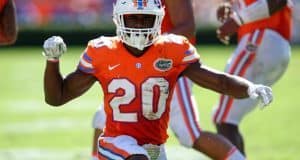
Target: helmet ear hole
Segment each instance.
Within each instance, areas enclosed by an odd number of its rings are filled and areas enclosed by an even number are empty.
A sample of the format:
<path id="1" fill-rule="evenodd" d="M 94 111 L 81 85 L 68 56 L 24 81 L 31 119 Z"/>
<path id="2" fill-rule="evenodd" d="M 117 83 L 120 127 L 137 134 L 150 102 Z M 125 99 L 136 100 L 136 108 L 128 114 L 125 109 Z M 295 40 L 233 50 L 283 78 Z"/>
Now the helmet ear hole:
<path id="1" fill-rule="evenodd" d="M 146 47 L 154 43 L 158 36 L 160 35 L 161 29 L 162 20 L 164 16 L 164 10 L 161 5 L 161 0 L 117 0 L 113 8 L 113 20 L 116 26 L 116 34 L 122 41 L 128 45 L 136 48 L 142 50 Z M 154 15 L 153 25 L 148 24 L 146 28 L 133 26 L 125 26 L 125 16 L 132 15 L 137 15 L 135 14 L 142 15 L 140 14 L 147 15 Z"/>

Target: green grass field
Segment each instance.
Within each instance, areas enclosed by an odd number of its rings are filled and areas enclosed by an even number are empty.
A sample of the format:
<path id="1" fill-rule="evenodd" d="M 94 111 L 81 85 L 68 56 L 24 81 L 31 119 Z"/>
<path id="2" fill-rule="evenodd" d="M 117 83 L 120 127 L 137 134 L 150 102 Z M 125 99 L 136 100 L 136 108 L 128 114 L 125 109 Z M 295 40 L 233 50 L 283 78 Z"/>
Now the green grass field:
<path id="1" fill-rule="evenodd" d="M 89 159 L 92 137 L 91 121 L 94 113 L 101 101 L 102 94 L 99 90 L 100 88 L 97 84 L 87 93 L 83 96 L 59 108 L 51 107 L 44 103 L 43 90 L 43 72 L 45 64 L 44 57 L 41 56 L 41 48 L 11 47 L 9 48 L 0 48 L 0 156 L 0 160 L 80 160 Z M 299 72 L 300 64 L 300 47 L 293 47 L 293 53 L 291 62 L 286 74 L 273 88 L 275 99 L 271 106 L 263 110 L 257 109 L 246 117 L 241 126 L 241 130 L 244 134 L 248 159 L 253 160 L 299 160 L 300 138 L 300 129 L 299 125 L 300 117 L 300 101 L 298 101 L 300 88 L 300 76 Z M 213 92 L 195 86 L 194 91 L 199 105 L 201 125 L 204 130 L 215 131 L 210 119 L 211 117 L 211 108 L 216 102 L 218 96 Z M 200 46 L 199 51 L 203 61 L 208 65 L 216 68 L 222 70 L 230 53 L 234 48 L 215 46 L 206 47 Z M 178 143 L 172 134 L 167 145 L 169 160 L 181 160 L 208 159 L 195 152 L 179 147 Z M 71 47 L 61 61 L 61 69 L 64 74 L 71 72 L 76 66 L 83 47 Z"/>

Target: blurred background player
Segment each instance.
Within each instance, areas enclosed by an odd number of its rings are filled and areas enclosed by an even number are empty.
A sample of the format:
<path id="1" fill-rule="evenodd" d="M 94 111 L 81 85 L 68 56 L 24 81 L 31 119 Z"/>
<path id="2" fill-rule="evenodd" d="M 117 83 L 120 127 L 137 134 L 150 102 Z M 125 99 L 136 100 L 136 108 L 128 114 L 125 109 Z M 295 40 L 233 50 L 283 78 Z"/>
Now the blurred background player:
<path id="1" fill-rule="evenodd" d="M 226 43 L 230 40 L 230 36 L 237 32 L 238 34 L 238 46 L 228 61 L 225 72 L 243 77 L 253 82 L 270 86 L 274 84 L 284 73 L 287 69 L 291 53 L 291 48 L 289 42 L 291 40 L 292 20 L 292 2 L 287 0 L 279 0 L 275 1 L 271 0 L 242 0 L 238 1 L 227 1 L 220 6 L 217 12 L 217 16 L 219 21 L 223 22 L 223 25 L 216 31 L 220 40 Z M 225 136 L 234 144 L 238 147 L 241 152 L 245 154 L 244 143 L 243 137 L 239 130 L 238 126 L 243 117 L 257 105 L 257 100 L 249 99 L 237 100 L 225 95 L 221 95 L 218 105 L 218 107 L 215 111 L 213 118 L 217 128 L 218 133 Z"/>
<path id="2" fill-rule="evenodd" d="M 16 41 L 17 37 L 17 27 L 16 16 L 15 5 L 13 0 L 0 0 L 0 45 L 7 45 L 12 44 Z"/>
<path id="3" fill-rule="evenodd" d="M 192 94 L 192 83 L 187 77 L 183 77 L 178 79 L 173 97 L 171 103 L 170 126 L 181 144 L 186 147 L 195 149 L 214 159 L 225 159 L 235 154 L 240 154 L 233 151 L 236 151 L 235 147 L 224 138 L 215 134 L 200 130 L 198 118 L 198 111 L 195 98 Z M 162 0 L 162 3 L 165 7 L 165 16 L 162 23 L 162 34 L 174 33 L 186 36 L 194 45 L 196 40 L 195 35 L 195 24 L 192 4 L 191 0 Z M 93 140 L 92 158 L 97 159 L 97 151 L 98 149 L 97 144 L 99 135 L 101 134 L 105 124 L 105 117 L 106 119 L 102 104 L 95 114 L 93 120 L 93 128 L 95 128 Z"/>

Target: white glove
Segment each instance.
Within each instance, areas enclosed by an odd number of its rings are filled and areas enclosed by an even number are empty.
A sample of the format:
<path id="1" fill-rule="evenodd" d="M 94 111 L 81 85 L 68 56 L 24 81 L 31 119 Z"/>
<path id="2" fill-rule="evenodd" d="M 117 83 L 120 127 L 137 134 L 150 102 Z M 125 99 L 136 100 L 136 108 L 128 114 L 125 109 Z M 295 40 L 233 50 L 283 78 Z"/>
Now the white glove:
<path id="1" fill-rule="evenodd" d="M 262 103 L 263 104 L 259 106 L 262 108 L 263 108 L 271 103 L 273 99 L 272 90 L 270 87 L 259 84 L 253 84 L 249 86 L 248 90 L 248 94 L 251 99 L 255 99 L 259 98 Z"/>
<path id="2" fill-rule="evenodd" d="M 48 60 L 57 60 L 62 54 L 66 52 L 67 48 L 66 45 L 63 40 L 60 36 L 53 36 L 44 41 L 43 48 L 44 49 L 43 54 L 47 59 Z"/>

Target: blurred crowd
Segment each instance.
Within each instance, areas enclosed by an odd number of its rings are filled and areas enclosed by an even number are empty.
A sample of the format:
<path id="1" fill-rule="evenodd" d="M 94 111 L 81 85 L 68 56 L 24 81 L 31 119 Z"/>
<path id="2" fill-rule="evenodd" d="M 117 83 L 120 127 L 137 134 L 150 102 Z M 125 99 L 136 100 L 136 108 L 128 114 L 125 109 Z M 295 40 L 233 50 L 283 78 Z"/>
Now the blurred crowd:
<path id="1" fill-rule="evenodd" d="M 15 0 L 17 7 L 17 12 L 19 19 L 19 25 L 24 26 L 41 27 L 49 25 L 59 25 L 64 24 L 73 25 L 89 26 L 101 23 L 112 23 L 111 17 L 112 13 L 112 3 L 116 0 L 48 0 L 50 1 L 42 0 Z M 206 26 L 216 23 L 214 10 L 220 0 L 194 0 L 195 13 L 198 21 L 202 21 L 198 23 Z"/>
<path id="2" fill-rule="evenodd" d="M 112 24 L 112 3 L 116 0 L 15 0 L 17 7 L 17 13 L 20 26 L 20 29 L 26 28 L 30 28 L 57 27 L 62 27 L 66 28 L 71 27 L 99 27 Z M 215 15 L 215 11 L 218 3 L 223 0 L 193 0 L 194 11 L 198 28 L 213 27 L 218 25 Z M 300 0 L 294 0 L 295 4 L 295 12 L 294 16 L 296 21 L 295 22 L 295 36 L 300 42 L 300 31 L 296 30 L 300 27 Z"/>
<path id="3" fill-rule="evenodd" d="M 17 12 L 19 23 L 21 27 L 42 27 L 50 25 L 54 26 L 58 26 L 65 25 L 65 27 L 75 25 L 88 26 L 96 24 L 99 24 L 99 22 L 106 22 L 110 19 L 111 15 L 111 11 L 112 5 L 111 7 L 112 0 L 48 0 L 15 0 L 17 8 Z"/>

